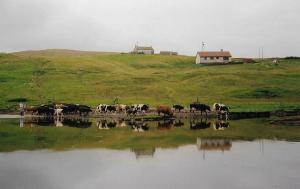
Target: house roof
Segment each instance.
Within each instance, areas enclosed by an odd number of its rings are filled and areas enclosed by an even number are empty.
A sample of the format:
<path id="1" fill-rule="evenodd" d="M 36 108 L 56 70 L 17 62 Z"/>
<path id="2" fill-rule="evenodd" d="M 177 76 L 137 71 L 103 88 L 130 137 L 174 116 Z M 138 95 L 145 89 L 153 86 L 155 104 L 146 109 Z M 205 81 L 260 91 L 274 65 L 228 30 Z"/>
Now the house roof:
<path id="1" fill-rule="evenodd" d="M 230 52 L 228 51 L 224 51 L 220 50 L 222 51 L 201 51 L 197 53 L 198 55 L 199 53 L 200 57 L 232 57 Z"/>
<path id="2" fill-rule="evenodd" d="M 150 47 L 144 46 L 135 46 L 135 50 L 154 50 L 151 45 Z"/>

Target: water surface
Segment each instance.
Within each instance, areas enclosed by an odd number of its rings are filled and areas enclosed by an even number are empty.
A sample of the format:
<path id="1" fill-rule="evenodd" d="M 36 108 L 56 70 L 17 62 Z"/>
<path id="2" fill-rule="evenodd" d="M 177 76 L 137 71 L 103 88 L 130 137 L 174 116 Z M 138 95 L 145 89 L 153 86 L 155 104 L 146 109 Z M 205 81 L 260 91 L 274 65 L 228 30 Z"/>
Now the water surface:
<path id="1" fill-rule="evenodd" d="M 281 125 L 273 125 L 266 119 L 261 119 L 226 121 L 199 119 L 193 119 L 150 121 L 139 120 L 133 121 L 128 121 L 112 119 L 67 119 L 63 120 L 45 119 L 24 119 L 0 119 L 0 189 L 28 189 L 43 188 L 48 189 L 83 188 L 87 189 L 106 188 L 154 189 L 199 188 L 247 188 L 251 189 L 262 188 L 266 189 L 270 188 L 298 189 L 300 185 L 300 143 L 296 142 L 300 139 L 300 127 Z"/>
<path id="2" fill-rule="evenodd" d="M 231 142 L 229 147 L 213 147 L 201 148 L 199 144 L 183 146 L 175 149 L 164 149 L 158 148 L 153 150 L 145 149 L 145 151 L 131 149 L 125 150 L 94 149 L 92 150 L 75 150 L 58 152 L 49 150 L 33 151 L 20 151 L 5 153 L 0 153 L 0 189 L 22 188 L 24 189 L 43 188 L 47 189 L 84 188 L 92 189 L 101 188 L 129 188 L 131 189 L 150 188 L 174 189 L 189 188 L 262 188 L 266 189 L 271 188 L 298 189 L 300 185 L 300 143 L 278 141 L 260 140 L 251 142 Z M 210 141 L 206 139 L 206 143 L 219 143 L 222 141 Z"/>

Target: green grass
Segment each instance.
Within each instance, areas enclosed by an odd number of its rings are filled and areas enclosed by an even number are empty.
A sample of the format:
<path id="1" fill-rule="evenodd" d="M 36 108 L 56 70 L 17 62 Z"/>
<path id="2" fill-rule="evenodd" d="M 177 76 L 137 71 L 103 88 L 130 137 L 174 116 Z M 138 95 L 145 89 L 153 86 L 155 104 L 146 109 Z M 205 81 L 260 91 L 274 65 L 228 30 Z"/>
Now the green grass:
<path id="1" fill-rule="evenodd" d="M 274 125 L 270 124 L 268 119 L 241 120 L 235 121 L 230 121 L 230 127 L 222 131 L 215 131 L 212 127 L 202 130 L 190 130 L 188 120 L 185 121 L 185 126 L 180 128 L 173 127 L 169 130 L 158 130 L 155 122 L 149 122 L 150 130 L 143 133 L 135 133 L 129 127 L 121 128 L 114 128 L 110 130 L 99 130 L 94 121 L 91 127 L 86 129 L 73 128 L 69 127 L 45 127 L 34 125 L 34 127 L 27 125 L 23 128 L 19 128 L 19 119 L 8 120 L 2 119 L 0 122 L 0 152 L 6 151 L 25 150 L 47 149 L 66 150 L 77 148 L 97 148 L 126 149 L 131 148 L 135 149 L 167 148 L 171 148 L 189 144 L 195 144 L 198 137 L 202 138 L 215 139 L 249 140 L 264 139 L 272 139 L 295 141 L 300 141 L 300 127 L 294 126 L 288 126 Z M 213 125 L 214 120 L 211 120 Z"/>
<path id="2" fill-rule="evenodd" d="M 146 103 L 152 106 L 163 104 L 171 105 L 177 103 L 187 106 L 198 98 L 200 102 L 211 105 L 216 102 L 221 102 L 229 105 L 233 111 L 266 111 L 280 109 L 292 109 L 300 107 L 300 60 L 282 60 L 278 65 L 272 64 L 271 59 L 255 64 L 239 64 L 223 66 L 203 66 L 195 65 L 194 57 L 184 56 L 138 55 L 109 53 L 81 52 L 62 50 L 48 50 L 46 51 L 26 52 L 11 54 L 0 54 L 0 108 L 16 108 L 16 99 L 24 99 L 29 104 L 41 104 L 55 101 L 86 104 L 93 106 L 102 103 L 112 103 L 115 98 L 119 98 L 121 103 L 127 104 L 136 103 Z"/>

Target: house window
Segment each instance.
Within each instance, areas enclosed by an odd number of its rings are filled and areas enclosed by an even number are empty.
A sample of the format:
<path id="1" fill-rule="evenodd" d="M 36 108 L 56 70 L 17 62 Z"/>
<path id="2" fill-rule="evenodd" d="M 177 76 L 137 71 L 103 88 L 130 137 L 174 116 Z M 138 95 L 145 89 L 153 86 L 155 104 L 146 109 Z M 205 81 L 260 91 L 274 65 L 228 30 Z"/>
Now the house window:
<path id="1" fill-rule="evenodd" d="M 229 57 L 223 57 L 224 60 L 229 60 Z"/>
<path id="2" fill-rule="evenodd" d="M 207 60 L 207 57 L 204 57 L 204 60 Z"/>
<path id="3" fill-rule="evenodd" d="M 214 60 L 214 57 L 210 57 L 211 60 Z"/>
<path id="4" fill-rule="evenodd" d="M 219 60 L 219 57 L 216 57 L 217 60 Z"/>

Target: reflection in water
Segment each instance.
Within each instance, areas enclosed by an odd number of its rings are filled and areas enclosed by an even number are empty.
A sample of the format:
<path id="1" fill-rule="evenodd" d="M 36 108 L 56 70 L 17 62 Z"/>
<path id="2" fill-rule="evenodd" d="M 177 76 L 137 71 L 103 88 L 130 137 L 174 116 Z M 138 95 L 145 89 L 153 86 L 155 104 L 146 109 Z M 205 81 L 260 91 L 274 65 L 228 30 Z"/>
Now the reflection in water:
<path id="1" fill-rule="evenodd" d="M 180 127 L 184 126 L 184 122 L 183 121 L 179 119 L 180 120 L 175 120 L 174 123 L 174 127 Z"/>
<path id="2" fill-rule="evenodd" d="M 173 121 L 171 120 L 164 120 L 162 121 L 158 121 L 157 124 L 157 129 L 160 130 L 170 130 L 173 126 Z"/>
<path id="3" fill-rule="evenodd" d="M 23 118 L 20 118 L 20 127 L 25 127 L 44 126 L 52 126 L 61 127 L 65 126 L 79 128 L 87 128 L 91 127 L 92 123 L 92 122 L 87 119 L 83 118 L 65 118 L 59 117 L 55 118 L 43 117 L 34 117 L 27 119 Z"/>
<path id="4" fill-rule="evenodd" d="M 211 126 L 211 122 L 208 122 L 207 119 L 203 120 L 204 119 L 197 120 L 199 119 L 194 119 L 190 120 L 190 129 L 193 130 L 206 129 L 210 127 Z"/>
<path id="5" fill-rule="evenodd" d="M 216 151 L 230 151 L 232 146 L 232 141 L 228 139 L 207 139 L 197 138 L 197 147 L 199 150 Z"/>
<path id="6" fill-rule="evenodd" d="M 127 125 L 125 121 L 123 120 L 118 120 L 117 128 L 118 127 L 127 127 Z"/>
<path id="7" fill-rule="evenodd" d="M 155 148 L 151 148 L 141 149 L 131 148 L 131 151 L 134 152 L 137 159 L 142 158 L 150 158 L 148 157 L 153 158 L 154 156 L 154 154 L 156 150 Z"/>
<path id="8" fill-rule="evenodd" d="M 225 129 L 229 128 L 229 122 L 225 120 L 216 120 L 213 125 L 215 130 L 225 130 Z"/>
<path id="9" fill-rule="evenodd" d="M 134 132 L 144 132 L 149 130 L 149 127 L 147 123 L 142 121 L 130 121 L 128 124 Z"/>
<path id="10" fill-rule="evenodd" d="M 194 146 L 184 146 L 174 149 L 151 149 L 111 150 L 98 148 L 94 149 L 59 151 L 51 151 L 47 150 L 35 151 L 21 151 L 0 153 L 0 171 L 1 175 L 0 180 L 1 189 L 14 189 L 18 188 L 27 189 L 33 189 L 37 188 L 50 189 L 82 188 L 95 189 L 103 188 L 107 189 L 114 188 L 123 188 L 138 189 L 145 188 L 164 189 L 169 188 L 176 189 L 189 188 L 187 189 L 206 188 L 211 188 L 238 189 L 242 188 L 251 189 L 257 188 L 268 189 L 280 188 L 285 189 L 295 189 L 299 188 L 300 182 L 300 155 L 299 153 L 300 143 L 294 143 L 282 141 L 265 141 L 265 146 L 266 150 L 263 156 L 259 150 L 257 141 L 246 142 L 236 141 L 231 151 L 225 155 L 208 151 L 207 154 L 209 161 L 205 161 L 198 157 L 200 153 Z M 151 157 L 153 158 L 137 159 L 145 157 Z M 284 153 L 290 155 L 281 155 Z"/>
<path id="11" fill-rule="evenodd" d="M 87 128 L 91 127 L 92 123 L 92 122 L 87 119 L 81 118 L 83 119 L 64 119 L 62 123 L 63 123 L 63 125 L 71 127 L 80 128 Z"/>
<path id="12" fill-rule="evenodd" d="M 36 117 L 28 118 L 20 117 L 20 127 L 48 126 L 52 126 L 61 127 L 65 126 L 79 128 L 87 128 L 91 127 L 93 122 L 99 129 L 104 130 L 108 130 L 114 128 L 123 128 L 128 126 L 135 132 L 143 132 L 148 131 L 153 124 L 157 125 L 157 130 L 169 130 L 175 127 L 184 127 L 188 120 L 175 119 L 175 120 L 146 121 L 141 120 L 137 121 L 135 120 L 127 121 L 129 120 L 111 118 L 103 119 L 88 119 L 80 117 L 72 118 L 74 117 L 56 117 L 52 118 L 46 117 Z M 189 120 L 190 129 L 195 130 L 206 129 L 211 127 L 211 122 L 206 119 L 198 119 L 194 118 Z M 225 120 L 217 120 L 213 122 L 213 128 L 216 130 L 223 130 L 229 127 L 229 122 Z"/>
<path id="13" fill-rule="evenodd" d="M 108 130 L 116 127 L 117 126 L 117 122 L 114 120 L 109 120 L 103 119 L 105 120 L 98 120 L 97 123 L 97 127 L 102 130 Z"/>
<path id="14" fill-rule="evenodd" d="M 55 119 L 54 117 L 55 121 L 55 126 L 58 127 L 63 127 L 64 126 L 63 123 L 63 118 L 61 116 L 57 116 Z"/>

